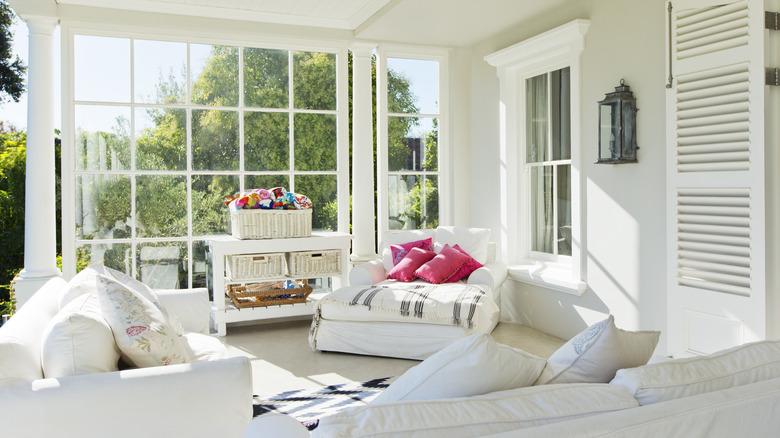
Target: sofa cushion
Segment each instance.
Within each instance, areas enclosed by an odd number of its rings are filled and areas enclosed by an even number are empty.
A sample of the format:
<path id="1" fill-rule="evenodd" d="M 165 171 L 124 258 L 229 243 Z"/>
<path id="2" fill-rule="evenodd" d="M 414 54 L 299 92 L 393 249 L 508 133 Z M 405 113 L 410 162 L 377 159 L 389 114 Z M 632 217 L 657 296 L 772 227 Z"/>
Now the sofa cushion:
<path id="1" fill-rule="evenodd" d="M 485 394 L 491 392 L 528 386 L 533 384 L 545 366 L 546 360 L 521 350 L 497 343 L 489 334 L 475 334 L 455 341 L 407 371 L 374 399 L 373 403 L 384 403 L 408 400 L 427 400 L 440 398 L 463 397 Z"/>
<path id="2" fill-rule="evenodd" d="M 613 379 L 618 369 L 645 365 L 651 357 L 659 340 L 660 332 L 654 331 L 646 331 L 632 332 L 619 329 L 614 325 L 614 318 L 611 314 L 607 319 L 591 326 L 573 338 L 552 354 L 536 384 L 589 382 L 594 383 L 606 383 Z"/>
<path id="3" fill-rule="evenodd" d="M 436 256 L 436 254 L 428 250 L 415 247 L 410 249 L 407 255 L 393 267 L 387 275 L 387 279 L 395 279 L 405 282 L 409 282 L 417 278 L 415 273 L 418 268 L 432 259 Z"/>
<path id="4" fill-rule="evenodd" d="M 382 247 L 381 251 L 382 263 L 387 273 L 394 267 L 391 246 L 394 244 L 400 244 L 432 238 L 436 230 L 430 229 L 425 230 L 412 230 L 392 231 L 383 234 L 381 243 Z"/>
<path id="5" fill-rule="evenodd" d="M 117 371 L 120 354 L 110 327 L 101 314 L 96 292 L 77 297 L 60 310 L 50 322 L 44 332 L 42 343 L 42 365 L 45 378 L 54 378 L 103 372 Z"/>
<path id="6" fill-rule="evenodd" d="M 632 392 L 641 405 L 646 405 L 681 398 L 780 377 L 780 341 L 761 341 L 732 348 L 707 356 L 672 360 L 634 368 L 619 370 L 611 383 L 624 386 Z"/>
<path id="7" fill-rule="evenodd" d="M 443 438 L 481 436 L 522 429 L 575 418 L 637 407 L 638 403 L 626 388 L 615 385 L 601 384 L 566 384 L 529 387 L 491 393 L 473 397 L 400 402 L 379 404 L 373 403 L 363 406 L 347 409 L 321 419 L 318 426 L 313 432 L 312 437 L 366 437 L 389 436 L 429 438 Z"/>
<path id="8" fill-rule="evenodd" d="M 439 284 L 447 282 L 453 282 L 455 274 L 459 272 L 462 267 L 468 263 L 471 259 L 468 255 L 456 250 L 449 245 L 445 245 L 438 254 L 429 261 L 421 266 L 415 271 L 414 275 L 433 284 Z"/>
<path id="9" fill-rule="evenodd" d="M 434 237 L 434 251 L 439 253 L 446 243 L 451 246 L 457 245 L 461 248 L 477 261 L 482 264 L 487 263 L 488 255 L 488 246 L 490 238 L 490 229 L 458 227 L 454 226 L 441 226 L 436 229 Z"/>
<path id="10" fill-rule="evenodd" d="M 200 333 L 185 333 L 182 337 L 189 354 L 192 362 L 202 362 L 228 358 L 227 350 L 218 337 Z"/>
<path id="11" fill-rule="evenodd" d="M 390 246 L 392 255 L 392 259 L 393 265 L 397 265 L 409 252 L 413 248 L 419 248 L 424 249 L 428 251 L 433 251 L 433 247 L 432 238 L 429 238 L 421 240 L 398 244 L 394 244 Z"/>
<path id="12" fill-rule="evenodd" d="M 122 354 L 122 359 L 130 365 L 140 367 L 147 367 L 190 362 L 190 356 L 182 340 L 175 332 L 161 312 L 153 303 L 137 292 L 101 274 L 98 278 L 98 294 L 101 310 L 112 329 L 117 344 Z"/>
<path id="13" fill-rule="evenodd" d="M 468 260 L 465 264 L 461 266 L 459 270 L 451 277 L 450 281 L 458 281 L 471 275 L 475 271 L 484 266 L 472 257 L 457 244 L 453 246 L 455 250 L 467 256 Z"/>

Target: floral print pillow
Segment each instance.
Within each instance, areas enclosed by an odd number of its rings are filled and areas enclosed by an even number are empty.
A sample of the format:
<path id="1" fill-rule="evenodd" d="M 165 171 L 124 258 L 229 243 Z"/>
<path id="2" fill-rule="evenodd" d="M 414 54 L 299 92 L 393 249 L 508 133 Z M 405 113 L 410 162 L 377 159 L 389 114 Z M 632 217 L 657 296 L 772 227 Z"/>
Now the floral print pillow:
<path id="1" fill-rule="evenodd" d="M 99 275 L 96 280 L 99 300 L 102 313 L 111 327 L 115 340 L 126 363 L 138 367 L 147 367 L 185 363 L 191 361 L 184 342 L 176 333 L 160 310 L 152 302 L 136 291 L 103 275 Z"/>

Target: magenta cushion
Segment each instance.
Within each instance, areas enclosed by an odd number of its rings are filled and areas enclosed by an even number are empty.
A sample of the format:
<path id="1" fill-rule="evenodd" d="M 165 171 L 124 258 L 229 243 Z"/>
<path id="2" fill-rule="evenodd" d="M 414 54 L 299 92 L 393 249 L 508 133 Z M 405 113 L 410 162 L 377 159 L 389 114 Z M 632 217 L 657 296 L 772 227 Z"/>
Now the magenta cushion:
<path id="1" fill-rule="evenodd" d="M 445 245 L 441 252 L 432 259 L 418 268 L 414 274 L 418 277 L 426 280 L 431 283 L 436 284 L 448 282 L 469 260 L 470 256 L 464 254 L 447 245 Z"/>
<path id="2" fill-rule="evenodd" d="M 409 242 L 402 244 L 397 244 L 391 245 L 392 261 L 394 266 L 398 264 L 409 252 L 413 248 L 421 248 L 429 251 L 433 251 L 432 237 L 426 239 Z"/>
<path id="3" fill-rule="evenodd" d="M 406 256 L 394 266 L 394 268 L 388 273 L 387 278 L 395 279 L 406 282 L 414 280 L 416 278 L 415 271 L 421 266 L 436 256 L 436 254 L 428 250 L 420 248 L 411 248 Z"/>
<path id="4" fill-rule="evenodd" d="M 483 265 L 470 256 L 467 252 L 462 249 L 456 244 L 453 248 L 459 252 L 469 257 L 469 259 L 447 282 L 453 282 L 458 281 L 468 276 L 477 269 L 483 267 Z"/>

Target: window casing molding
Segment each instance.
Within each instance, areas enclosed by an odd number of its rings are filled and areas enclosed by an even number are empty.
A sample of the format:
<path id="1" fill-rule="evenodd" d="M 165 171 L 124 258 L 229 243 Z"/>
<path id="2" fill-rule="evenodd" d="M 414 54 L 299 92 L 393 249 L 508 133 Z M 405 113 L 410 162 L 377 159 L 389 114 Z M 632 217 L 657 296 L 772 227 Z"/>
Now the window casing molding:
<path id="1" fill-rule="evenodd" d="M 581 80 L 580 58 L 584 45 L 584 39 L 590 24 L 590 20 L 575 20 L 566 24 L 484 57 L 490 65 L 496 67 L 500 83 L 500 184 L 502 192 L 501 213 L 501 227 L 502 255 L 509 265 L 509 274 L 513 279 L 576 295 L 582 295 L 587 287 L 585 280 L 584 257 L 585 251 L 583 238 L 584 222 L 584 184 L 581 166 L 580 108 Z M 571 175 L 572 257 L 560 256 L 556 257 L 532 258 L 530 231 L 530 199 L 529 192 L 530 176 L 525 172 L 526 142 L 526 119 L 525 96 L 526 79 L 566 67 L 570 67 L 571 115 Z"/>
<path id="2" fill-rule="evenodd" d="M 418 175 L 433 176 L 438 179 L 437 185 L 439 200 L 439 225 L 451 224 L 453 219 L 452 206 L 452 182 L 451 175 L 452 161 L 450 153 L 451 145 L 449 66 L 450 51 L 445 49 L 401 46 L 382 44 L 377 47 L 377 65 L 376 69 L 377 85 L 377 200 L 377 242 L 379 246 L 383 234 L 390 230 L 388 199 L 389 195 L 388 182 L 389 175 Z M 388 99 L 387 62 L 388 58 L 397 58 L 438 62 L 439 69 L 438 80 L 438 114 L 404 114 L 388 113 Z M 438 166 L 436 171 L 421 170 L 409 171 L 402 170 L 390 172 L 388 168 L 388 119 L 393 116 L 414 117 L 438 117 Z"/>

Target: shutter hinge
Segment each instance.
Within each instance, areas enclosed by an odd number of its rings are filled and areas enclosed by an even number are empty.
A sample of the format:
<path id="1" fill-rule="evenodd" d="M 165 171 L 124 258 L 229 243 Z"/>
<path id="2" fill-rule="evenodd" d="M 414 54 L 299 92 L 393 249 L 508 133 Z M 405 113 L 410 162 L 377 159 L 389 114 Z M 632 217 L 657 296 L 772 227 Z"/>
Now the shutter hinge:
<path id="1" fill-rule="evenodd" d="M 773 86 L 780 86 L 780 68 L 766 68 L 765 73 L 765 84 Z"/>
<path id="2" fill-rule="evenodd" d="M 780 13 L 774 12 L 765 11 L 765 28 L 771 30 L 780 30 Z"/>

